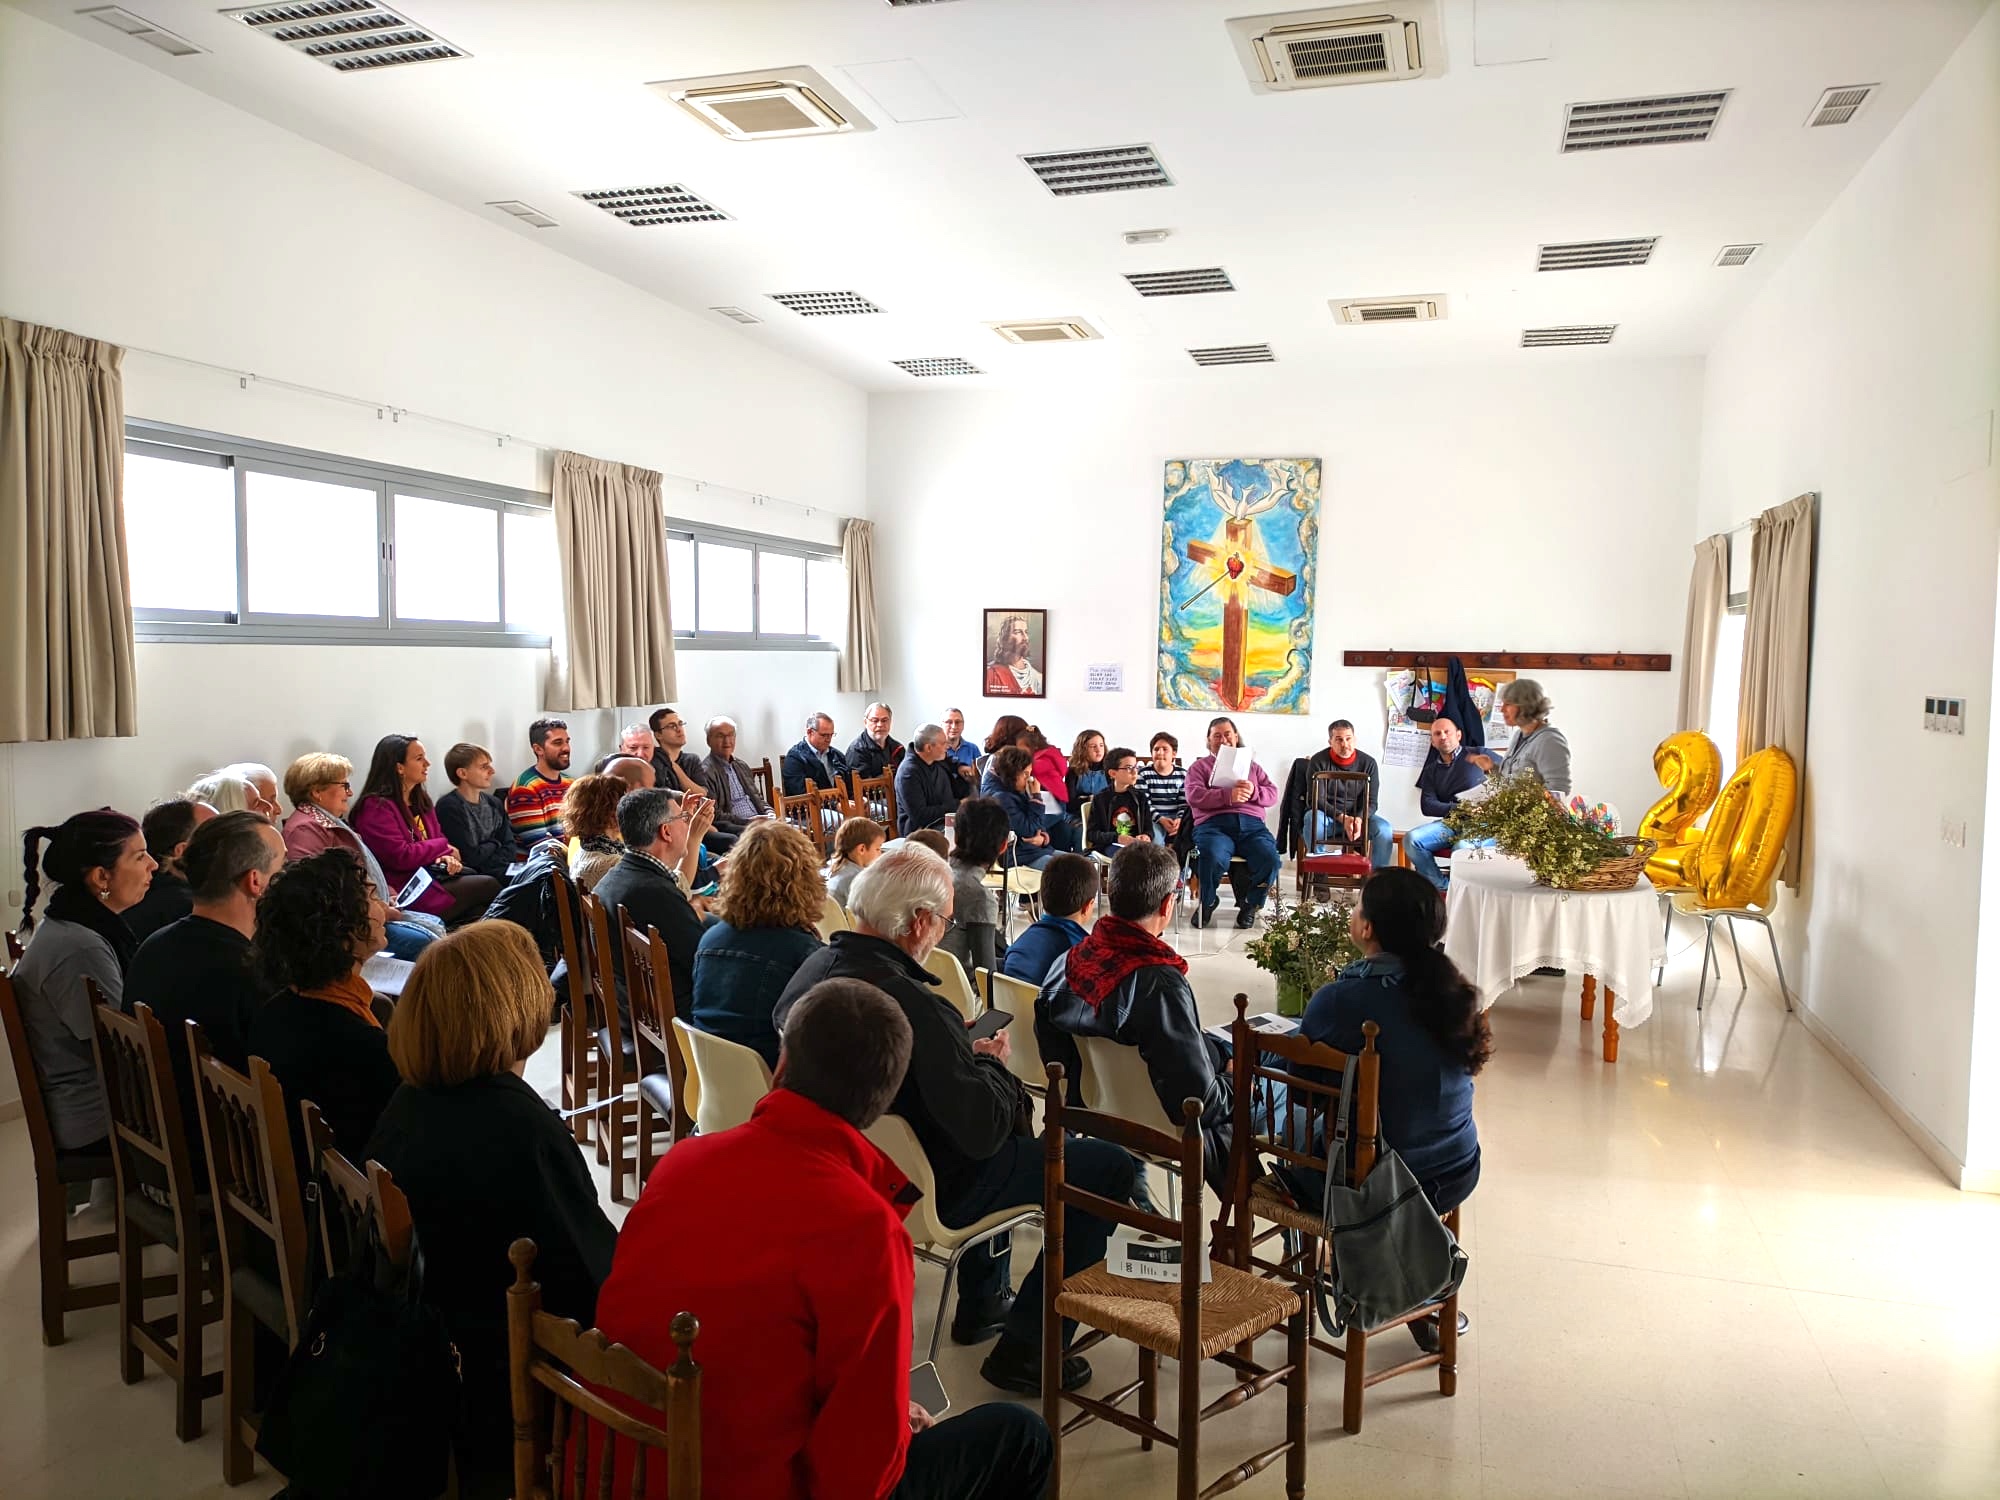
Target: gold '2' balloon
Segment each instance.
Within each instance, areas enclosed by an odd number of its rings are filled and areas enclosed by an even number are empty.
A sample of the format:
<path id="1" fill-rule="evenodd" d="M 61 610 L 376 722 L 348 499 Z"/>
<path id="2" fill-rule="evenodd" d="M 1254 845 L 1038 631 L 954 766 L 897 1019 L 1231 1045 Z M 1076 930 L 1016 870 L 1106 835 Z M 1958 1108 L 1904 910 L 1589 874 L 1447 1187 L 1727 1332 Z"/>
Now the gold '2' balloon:
<path id="1" fill-rule="evenodd" d="M 1798 797 L 1795 765 L 1787 753 L 1773 745 L 1757 752 L 1743 762 L 1719 794 L 1693 864 L 1693 889 L 1702 906 L 1736 908 L 1767 905 L 1771 883 L 1778 871 Z"/>
<path id="2" fill-rule="evenodd" d="M 1721 755 L 1713 741 L 1700 731 L 1683 731 L 1668 737 L 1655 750 L 1653 760 L 1657 778 L 1667 790 L 1638 823 L 1638 837 L 1655 840 L 1659 847 L 1647 862 L 1647 876 L 1657 889 L 1678 889 L 1691 887 L 1690 869 L 1701 842 L 1700 832 L 1691 832 L 1693 825 L 1716 799 L 1721 783 Z"/>

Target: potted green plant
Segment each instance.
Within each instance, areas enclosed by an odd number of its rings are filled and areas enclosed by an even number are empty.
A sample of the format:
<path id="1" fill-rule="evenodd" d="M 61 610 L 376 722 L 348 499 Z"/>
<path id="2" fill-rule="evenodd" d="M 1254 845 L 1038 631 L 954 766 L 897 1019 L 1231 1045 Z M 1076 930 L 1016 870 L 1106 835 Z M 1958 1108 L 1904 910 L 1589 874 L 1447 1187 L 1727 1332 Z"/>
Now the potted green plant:
<path id="1" fill-rule="evenodd" d="M 1277 982 L 1277 1011 L 1284 1016 L 1300 1016 L 1312 992 L 1333 979 L 1345 965 L 1363 956 L 1348 930 L 1351 901 L 1322 905 L 1302 904 L 1272 921 L 1259 936 L 1246 946 L 1245 952 L 1258 967 L 1273 975 Z"/>
<path id="2" fill-rule="evenodd" d="M 1541 884 L 1564 890 L 1619 890 L 1632 888 L 1647 858 L 1658 846 L 1651 840 L 1616 837 L 1593 817 L 1565 807 L 1533 774 L 1502 777 L 1484 799 L 1460 803 L 1446 819 L 1461 845 L 1476 840 L 1492 840 L 1502 852 L 1521 859 Z"/>

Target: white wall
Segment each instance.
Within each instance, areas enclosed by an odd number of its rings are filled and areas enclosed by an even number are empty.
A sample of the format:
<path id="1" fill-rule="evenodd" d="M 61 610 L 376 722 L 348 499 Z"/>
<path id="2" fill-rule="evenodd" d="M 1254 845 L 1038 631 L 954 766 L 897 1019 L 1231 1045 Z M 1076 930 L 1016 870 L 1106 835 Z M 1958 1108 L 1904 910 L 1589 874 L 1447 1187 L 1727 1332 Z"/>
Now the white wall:
<path id="1" fill-rule="evenodd" d="M 674 506 L 675 513 L 757 531 L 836 541 L 840 514 L 864 513 L 864 394 L 455 208 L 98 47 L 0 5 L 0 312 L 128 345 L 373 400 L 528 439 L 509 444 L 434 422 L 377 420 L 373 407 L 343 406 L 134 352 L 126 364 L 129 415 L 546 491 L 549 462 L 535 440 L 820 507 L 818 515 L 704 495 Z M 19 849 L 19 828 L 107 801 L 135 812 L 217 762 L 247 757 L 277 764 L 316 745 L 362 759 L 382 732 L 416 731 L 438 752 L 460 736 L 492 743 L 504 766 L 525 763 L 525 727 L 539 706 L 544 654 L 525 650 L 142 645 L 139 650 L 140 732 L 136 739 L 0 748 L 0 852 Z M 861 701 L 835 699 L 832 655 L 681 653 L 681 696 L 691 719 L 729 711 L 742 722 L 745 754 L 781 752 L 807 709 L 822 706 L 855 724 Z M 608 748 L 623 715 L 572 714 L 580 749 Z M 0 859 L 0 915 L 12 926 L 20 885 L 18 857 Z"/>
<path id="2" fill-rule="evenodd" d="M 1802 491 L 1820 492 L 1816 619 L 1806 771 L 1804 886 L 1783 915 L 1787 960 L 1813 1014 L 1950 1155 L 1975 1167 L 2000 1168 L 2000 1119 L 1989 1114 L 1975 1140 L 1969 1110 L 1974 1076 L 1991 1088 L 2000 1064 L 2000 939 L 1981 952 L 1982 875 L 2000 856 L 1985 831 L 1991 731 L 2000 481 L 1990 463 L 1990 421 L 2000 398 L 2000 8 L 1990 10 L 1938 78 L 1710 355 L 1705 395 L 1698 535 L 1725 529 Z M 1923 732 L 1921 698 L 1928 692 L 1966 696 L 1972 716 L 1962 739 Z M 1975 987 L 1980 997 L 1983 1064 L 1972 1060 Z M 1940 840 L 1940 820 L 1968 829 L 1963 849 Z"/>
<path id="3" fill-rule="evenodd" d="M 1696 361 L 1632 363 L 1558 350 L 1543 369 L 1404 371 L 1302 385 L 1284 367 L 1220 370 L 1180 383 L 1089 393 L 876 396 L 870 406 L 870 490 L 885 521 L 877 530 L 892 692 L 899 713 L 927 717 L 956 702 L 979 732 L 1016 706 L 1064 746 L 1086 724 L 1138 748 L 1163 725 L 1197 754 L 1208 715 L 1158 710 L 1154 672 L 1163 462 L 1172 457 L 1299 455 L 1324 461 L 1314 667 L 1308 716 L 1236 716 L 1282 780 L 1291 758 L 1324 746 L 1327 721 L 1353 718 L 1364 747 L 1379 755 L 1384 721 L 1380 671 L 1342 667 L 1342 651 L 1367 648 L 1679 651 L 1698 438 L 1700 367 Z M 1633 821 L 1657 795 L 1650 752 L 1672 725 L 1675 680 L 1669 673 L 1541 673 L 1574 750 L 1578 789 L 1609 798 Z M 1049 609 L 1049 699 L 1017 705 L 979 697 L 981 609 L 993 605 Z M 1399 828 L 1418 820 L 1411 769 L 1384 774 L 1384 811 Z M 1085 694 L 1085 666 L 1098 661 L 1124 665 L 1122 695 Z"/>

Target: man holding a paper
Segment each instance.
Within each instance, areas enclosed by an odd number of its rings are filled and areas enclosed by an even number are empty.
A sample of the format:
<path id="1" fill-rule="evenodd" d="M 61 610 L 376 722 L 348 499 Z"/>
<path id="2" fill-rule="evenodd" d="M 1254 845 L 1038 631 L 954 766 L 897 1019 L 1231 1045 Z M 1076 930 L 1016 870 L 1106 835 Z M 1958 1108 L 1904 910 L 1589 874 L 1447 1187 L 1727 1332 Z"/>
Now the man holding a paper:
<path id="1" fill-rule="evenodd" d="M 1195 761 L 1187 772 L 1186 793 L 1193 820 L 1201 905 L 1194 925 L 1208 927 L 1219 902 L 1220 887 L 1233 858 L 1240 857 L 1246 865 L 1248 881 L 1238 887 L 1237 928 L 1250 928 L 1280 870 L 1281 858 L 1265 817 L 1279 799 L 1278 790 L 1249 747 L 1242 745 L 1234 721 L 1220 716 L 1209 723 L 1207 743 L 1210 754 Z"/>

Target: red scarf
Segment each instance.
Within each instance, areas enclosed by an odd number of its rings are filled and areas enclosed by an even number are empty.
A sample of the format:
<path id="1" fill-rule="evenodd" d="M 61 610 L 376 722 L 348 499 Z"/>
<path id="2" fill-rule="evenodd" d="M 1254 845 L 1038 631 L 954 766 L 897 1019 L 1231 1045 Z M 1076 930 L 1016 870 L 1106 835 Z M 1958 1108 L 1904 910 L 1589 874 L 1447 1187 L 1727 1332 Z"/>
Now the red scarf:
<path id="1" fill-rule="evenodd" d="M 1109 914 L 1099 918 L 1088 935 L 1068 953 L 1066 972 L 1070 990 L 1095 1010 L 1115 991 L 1125 978 L 1142 967 L 1166 965 L 1185 975 L 1188 966 L 1185 960 L 1163 941 L 1131 921 Z"/>

